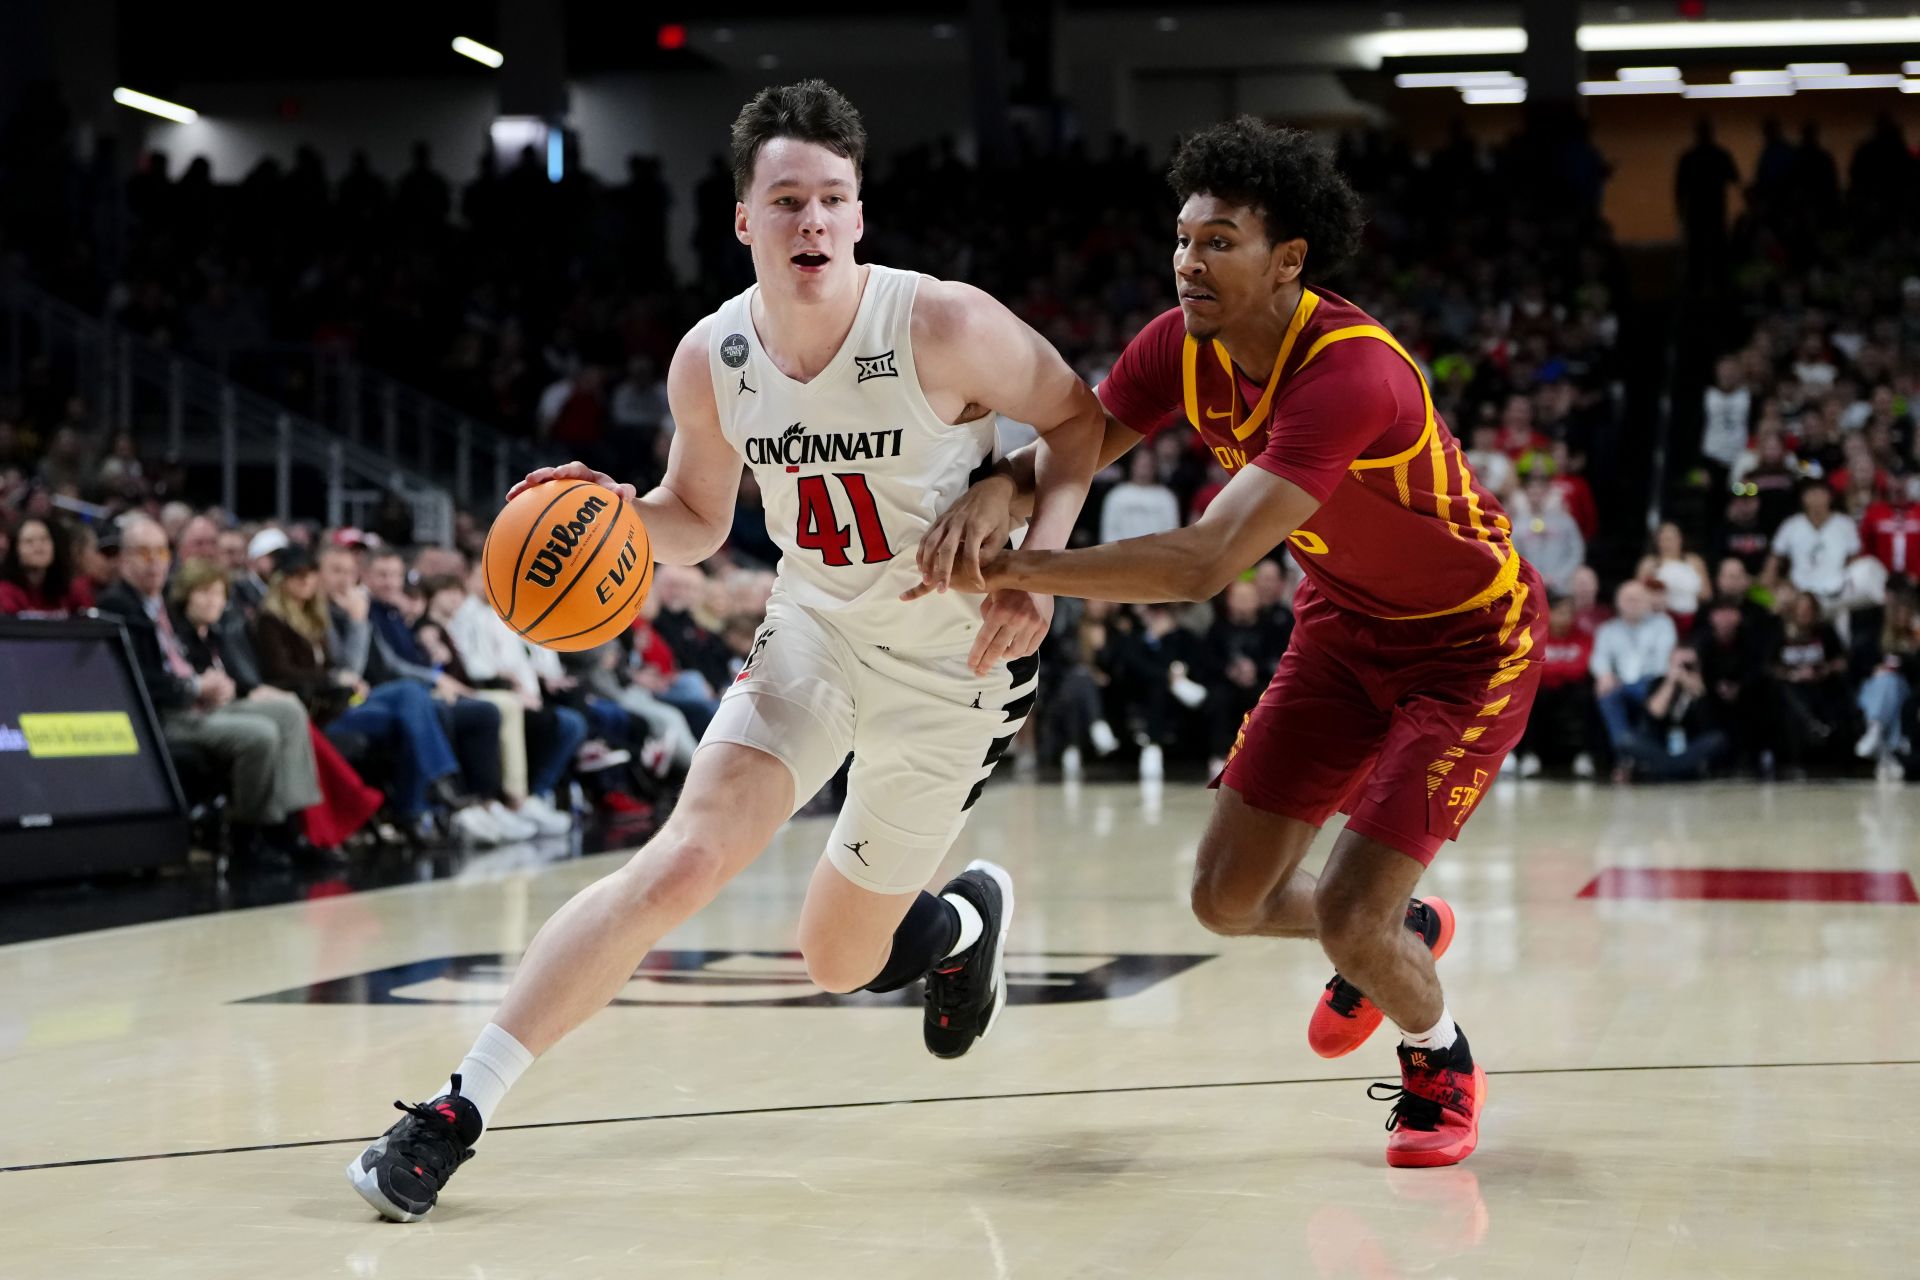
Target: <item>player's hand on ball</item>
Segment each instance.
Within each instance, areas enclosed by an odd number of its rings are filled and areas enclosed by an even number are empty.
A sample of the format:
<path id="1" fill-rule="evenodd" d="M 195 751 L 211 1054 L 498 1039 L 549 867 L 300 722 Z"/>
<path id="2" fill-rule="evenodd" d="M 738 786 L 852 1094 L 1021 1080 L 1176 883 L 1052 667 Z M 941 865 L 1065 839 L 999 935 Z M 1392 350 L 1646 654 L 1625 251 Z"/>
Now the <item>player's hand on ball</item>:
<path id="1" fill-rule="evenodd" d="M 1053 596 L 1009 589 L 991 592 L 981 605 L 982 625 L 969 657 L 969 665 L 976 675 L 984 675 L 998 663 L 1029 656 L 1036 652 L 1048 633 L 1054 610 Z"/>
<path id="2" fill-rule="evenodd" d="M 919 543 L 916 558 L 923 582 L 901 596 L 911 600 L 935 590 L 979 591 L 984 588 L 965 585 L 965 580 L 977 580 L 980 559 L 1007 546 L 1012 523 L 1012 481 L 996 475 L 974 485 L 936 519 Z"/>
<path id="3" fill-rule="evenodd" d="M 593 482 L 616 493 L 624 500 L 633 500 L 638 494 L 633 485 L 618 482 L 605 473 L 593 470 L 583 462 L 573 461 L 555 467 L 541 468 L 531 472 L 507 492 L 504 499 L 509 502 L 523 491 L 552 480 L 581 480 Z"/>

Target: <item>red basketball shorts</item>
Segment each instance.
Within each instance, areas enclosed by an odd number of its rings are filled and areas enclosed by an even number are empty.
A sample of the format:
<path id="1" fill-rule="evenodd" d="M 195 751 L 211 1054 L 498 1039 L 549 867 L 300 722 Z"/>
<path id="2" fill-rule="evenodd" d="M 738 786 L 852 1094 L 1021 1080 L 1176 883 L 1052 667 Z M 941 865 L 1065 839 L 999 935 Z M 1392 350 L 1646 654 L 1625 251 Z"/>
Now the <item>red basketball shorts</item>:
<path id="1" fill-rule="evenodd" d="M 1524 564 L 1514 591 L 1483 609 L 1438 618 L 1396 623 L 1333 606 L 1308 582 L 1298 591 L 1292 643 L 1256 707 L 1247 717 L 1220 780 L 1252 806 L 1320 826 L 1337 811 L 1349 814 L 1348 828 L 1429 864 L 1443 841 L 1455 838 L 1498 774 L 1501 762 L 1522 736 L 1542 670 L 1533 649 L 1546 635 L 1545 591 L 1537 572 Z"/>

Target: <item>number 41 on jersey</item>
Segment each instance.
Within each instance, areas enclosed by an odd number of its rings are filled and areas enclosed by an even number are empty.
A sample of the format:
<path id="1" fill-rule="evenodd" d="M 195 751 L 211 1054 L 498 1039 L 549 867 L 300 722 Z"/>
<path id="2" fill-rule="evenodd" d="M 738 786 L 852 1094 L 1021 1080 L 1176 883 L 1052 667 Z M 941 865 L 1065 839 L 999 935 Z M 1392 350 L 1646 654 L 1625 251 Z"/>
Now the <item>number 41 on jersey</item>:
<path id="1" fill-rule="evenodd" d="M 795 542 L 800 547 L 817 551 L 827 566 L 842 567 L 853 563 L 847 553 L 855 532 L 839 522 L 827 475 L 805 475 L 796 480 L 799 511 Z M 862 563 L 875 564 L 888 562 L 895 555 L 888 542 L 875 501 L 864 473 L 834 473 L 852 506 L 854 522 L 861 545 Z"/>

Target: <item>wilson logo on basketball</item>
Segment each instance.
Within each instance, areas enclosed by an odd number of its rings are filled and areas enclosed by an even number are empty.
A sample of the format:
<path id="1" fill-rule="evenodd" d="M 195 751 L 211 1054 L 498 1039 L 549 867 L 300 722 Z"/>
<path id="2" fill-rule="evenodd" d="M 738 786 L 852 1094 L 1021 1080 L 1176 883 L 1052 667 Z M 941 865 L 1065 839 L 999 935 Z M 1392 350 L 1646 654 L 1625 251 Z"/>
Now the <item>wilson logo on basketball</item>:
<path id="1" fill-rule="evenodd" d="M 553 524 L 547 545 L 534 554 L 525 571 L 525 580 L 543 588 L 550 588 L 555 584 L 561 572 L 599 513 L 610 505 L 602 498 L 595 495 L 589 497 L 578 507 L 574 519 Z"/>

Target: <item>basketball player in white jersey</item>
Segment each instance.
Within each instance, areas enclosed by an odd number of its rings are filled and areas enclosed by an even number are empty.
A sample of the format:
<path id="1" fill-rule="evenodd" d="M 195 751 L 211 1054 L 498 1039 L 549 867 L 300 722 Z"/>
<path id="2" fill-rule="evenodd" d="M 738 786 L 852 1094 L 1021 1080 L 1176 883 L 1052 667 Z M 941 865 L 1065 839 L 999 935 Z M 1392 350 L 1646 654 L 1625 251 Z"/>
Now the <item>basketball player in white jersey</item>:
<path id="1" fill-rule="evenodd" d="M 811 980 L 830 992 L 894 991 L 926 976 L 925 1044 L 936 1056 L 958 1057 L 989 1029 L 1006 998 L 1002 961 L 1014 896 L 1005 870 L 977 861 L 935 895 L 923 892 L 1033 703 L 1038 649 L 1052 612 L 1051 598 L 1016 592 L 905 603 L 898 597 L 920 581 L 914 552 L 921 535 L 992 461 L 996 412 L 1039 428 L 1037 499 L 1025 546 L 1063 548 L 1090 482 L 1106 421 L 1099 402 L 1043 338 L 978 289 L 854 261 L 863 226 L 859 184 L 866 137 L 857 111 L 827 84 L 811 81 L 762 91 L 732 127 L 737 237 L 751 248 L 757 284 L 691 329 L 673 357 L 667 383 L 676 430 L 663 483 L 644 495 L 578 463 L 534 472 L 514 490 L 556 478 L 597 479 L 635 503 L 660 563 L 698 564 L 727 539 L 743 458 L 763 491 L 769 533 L 783 551 L 777 586 L 749 659 L 706 733 L 671 818 L 625 866 L 572 898 L 534 937 L 493 1020 L 434 1100 L 415 1106 L 347 1168 L 356 1190 L 386 1218 L 408 1222 L 426 1215 L 512 1084 L 535 1058 L 617 995 L 658 939 L 693 914 L 760 853 L 787 818 L 853 757 L 846 801 L 811 880 L 797 931 Z"/>

